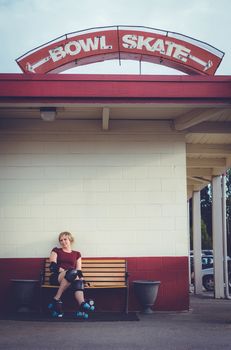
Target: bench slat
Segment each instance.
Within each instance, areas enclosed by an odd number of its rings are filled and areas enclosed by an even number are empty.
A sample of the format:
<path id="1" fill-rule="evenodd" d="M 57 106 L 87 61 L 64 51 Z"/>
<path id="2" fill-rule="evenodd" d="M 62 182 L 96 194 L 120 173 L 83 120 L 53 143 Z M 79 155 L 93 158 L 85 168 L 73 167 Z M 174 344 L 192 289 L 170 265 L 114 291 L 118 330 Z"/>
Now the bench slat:
<path id="1" fill-rule="evenodd" d="M 125 279 L 121 277 L 122 278 L 117 277 L 119 278 L 105 278 L 101 276 L 97 277 L 91 277 L 84 280 L 86 283 L 94 281 L 109 283 L 114 282 L 112 283 L 121 282 L 125 284 L 126 283 Z M 44 281 L 42 282 L 45 284 L 50 284 L 49 280 L 50 279 L 45 277 Z"/>
<path id="2" fill-rule="evenodd" d="M 90 285 L 91 286 L 85 286 L 85 289 L 92 289 L 96 288 L 100 289 L 105 288 L 105 289 L 116 288 L 127 288 L 127 286 L 123 284 L 108 284 L 100 283 L 100 284 L 96 282 L 95 283 Z M 58 288 L 58 286 L 47 284 L 43 284 L 42 283 L 41 288 L 45 288 L 56 289 Z"/>
<path id="3" fill-rule="evenodd" d="M 94 272 L 92 273 L 96 272 L 95 273 L 99 271 L 100 272 L 108 272 L 112 271 L 124 273 L 126 272 L 126 268 L 125 267 L 121 268 L 109 267 L 103 267 L 103 268 L 95 266 L 96 267 L 92 267 L 88 268 L 89 267 L 83 267 L 82 270 L 83 273 L 90 272 Z M 50 269 L 49 268 L 45 268 L 45 274 L 46 274 L 50 273 Z"/>
<path id="4" fill-rule="evenodd" d="M 92 276 L 97 276 L 112 277 L 110 278 L 114 277 L 118 277 L 120 276 L 124 277 L 124 273 L 120 272 L 113 272 L 115 271 L 109 272 L 101 272 L 101 271 L 93 273 L 92 271 L 90 272 L 86 272 L 85 270 L 84 275 L 84 279 L 86 279 Z"/>
<path id="5" fill-rule="evenodd" d="M 86 264 L 90 263 L 94 263 L 99 264 L 107 262 L 107 263 L 111 263 L 124 264 L 124 260 L 122 259 L 95 259 L 94 258 L 92 259 L 82 258 L 82 261 Z"/>
<path id="6" fill-rule="evenodd" d="M 94 272 L 96 273 L 90 272 L 84 272 L 84 279 L 86 279 L 90 277 L 91 276 L 97 276 L 112 277 L 112 278 L 114 277 L 123 276 L 124 278 L 125 274 L 124 273 L 118 272 Z M 50 277 L 51 273 L 51 272 L 44 274 L 44 277 Z"/>
<path id="7" fill-rule="evenodd" d="M 110 259 L 112 258 L 106 259 L 108 258 L 103 259 L 87 258 L 82 258 L 82 262 L 87 264 L 90 263 L 94 263 L 99 264 L 107 262 L 108 263 L 118 263 L 118 264 L 120 263 L 124 264 L 125 260 L 123 259 Z M 49 258 L 46 258 L 44 262 L 49 264 Z"/>

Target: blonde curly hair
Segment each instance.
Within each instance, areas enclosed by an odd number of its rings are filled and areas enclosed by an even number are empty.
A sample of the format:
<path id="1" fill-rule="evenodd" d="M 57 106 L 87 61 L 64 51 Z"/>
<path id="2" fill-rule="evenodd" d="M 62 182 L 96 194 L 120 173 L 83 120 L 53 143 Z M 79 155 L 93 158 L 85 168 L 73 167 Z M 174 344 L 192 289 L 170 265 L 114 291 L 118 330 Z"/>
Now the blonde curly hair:
<path id="1" fill-rule="evenodd" d="M 72 234 L 70 232 L 66 231 L 62 232 L 61 232 L 58 237 L 59 243 L 60 241 L 63 236 L 67 236 L 69 239 L 71 244 L 72 243 L 74 242 L 74 238 Z"/>

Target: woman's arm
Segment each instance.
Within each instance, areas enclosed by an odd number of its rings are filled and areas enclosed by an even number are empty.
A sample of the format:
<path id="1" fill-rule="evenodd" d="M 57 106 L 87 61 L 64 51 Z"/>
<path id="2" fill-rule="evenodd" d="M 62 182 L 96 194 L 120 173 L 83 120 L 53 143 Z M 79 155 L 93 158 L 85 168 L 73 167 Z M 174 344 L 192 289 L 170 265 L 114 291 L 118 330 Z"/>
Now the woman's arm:
<path id="1" fill-rule="evenodd" d="M 81 270 L 82 262 L 81 257 L 79 257 L 76 262 L 76 269 L 78 272 L 78 277 L 79 279 L 83 279 L 83 275 Z"/>
<path id="2" fill-rule="evenodd" d="M 81 257 L 79 257 L 76 262 L 76 270 L 81 270 L 82 264 Z"/>
<path id="3" fill-rule="evenodd" d="M 49 258 L 50 259 L 50 263 L 53 262 L 57 263 L 57 253 L 53 251 L 52 251 Z"/>
<path id="4" fill-rule="evenodd" d="M 50 263 L 54 263 L 57 264 L 57 253 L 53 251 L 52 251 L 50 255 L 50 259 L 49 257 L 50 261 Z M 64 269 L 60 267 L 57 272 L 61 272 L 65 270 Z"/>

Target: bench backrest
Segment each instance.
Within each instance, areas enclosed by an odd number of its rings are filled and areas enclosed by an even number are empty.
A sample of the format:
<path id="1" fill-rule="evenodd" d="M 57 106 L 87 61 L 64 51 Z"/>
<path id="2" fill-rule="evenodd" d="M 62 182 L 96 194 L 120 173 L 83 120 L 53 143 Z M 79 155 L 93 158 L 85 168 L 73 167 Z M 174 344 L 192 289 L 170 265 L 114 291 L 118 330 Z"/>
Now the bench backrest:
<path id="1" fill-rule="evenodd" d="M 101 258 L 103 259 L 91 258 L 82 258 L 82 270 L 86 284 L 86 288 L 126 288 L 128 283 L 127 278 L 128 278 L 127 269 L 127 263 L 125 259 Z M 49 258 L 45 259 L 44 269 L 42 273 L 42 287 L 50 287 L 49 280 L 50 275 L 49 264 L 50 266 Z"/>

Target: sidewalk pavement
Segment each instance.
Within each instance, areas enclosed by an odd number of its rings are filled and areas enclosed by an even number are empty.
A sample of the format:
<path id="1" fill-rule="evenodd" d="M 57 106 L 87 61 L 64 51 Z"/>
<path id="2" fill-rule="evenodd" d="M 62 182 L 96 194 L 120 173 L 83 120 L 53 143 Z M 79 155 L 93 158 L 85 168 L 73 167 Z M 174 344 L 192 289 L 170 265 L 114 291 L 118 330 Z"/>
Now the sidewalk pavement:
<path id="1" fill-rule="evenodd" d="M 150 315 L 139 314 L 140 321 L 94 322 L 61 323 L 43 322 L 9 321 L 0 320 L 0 349 L 39 349 L 43 350 L 50 349 L 63 349 L 70 350 L 74 349 L 99 350 L 186 350 L 226 350 L 231 349 L 231 300 L 221 300 L 214 299 L 210 296 L 198 296 L 190 295 L 190 311 L 186 312 L 155 312 Z"/>

